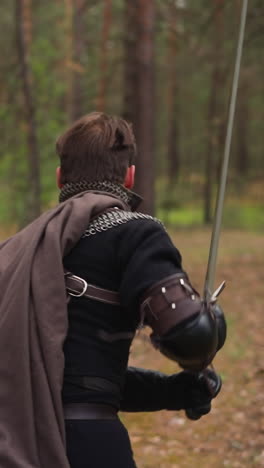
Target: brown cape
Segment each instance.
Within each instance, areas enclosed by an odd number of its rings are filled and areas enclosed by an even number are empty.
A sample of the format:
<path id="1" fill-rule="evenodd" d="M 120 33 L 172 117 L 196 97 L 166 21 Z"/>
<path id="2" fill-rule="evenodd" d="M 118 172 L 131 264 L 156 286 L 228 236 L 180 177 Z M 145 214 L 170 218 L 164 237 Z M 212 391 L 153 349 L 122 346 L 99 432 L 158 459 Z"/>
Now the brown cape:
<path id="1" fill-rule="evenodd" d="M 62 259 L 72 248 L 77 243 L 92 217 L 106 209 L 115 206 L 127 209 L 126 205 L 112 195 L 85 192 L 70 199 L 45 213 L 24 229 L 0 245 L 0 468 L 69 468 L 65 450 L 64 418 L 61 397 L 64 363 L 63 345 L 67 330 L 67 304 Z"/>

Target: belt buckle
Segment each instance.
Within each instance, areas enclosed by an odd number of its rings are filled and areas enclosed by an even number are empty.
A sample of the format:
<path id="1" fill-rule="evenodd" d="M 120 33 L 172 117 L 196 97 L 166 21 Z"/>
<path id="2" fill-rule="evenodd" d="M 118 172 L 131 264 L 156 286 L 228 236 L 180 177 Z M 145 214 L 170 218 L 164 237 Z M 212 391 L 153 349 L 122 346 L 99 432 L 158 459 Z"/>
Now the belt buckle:
<path id="1" fill-rule="evenodd" d="M 88 287 L 88 283 L 82 278 L 76 275 L 72 274 L 71 273 L 70 277 L 79 281 L 83 284 L 83 290 L 79 293 L 75 293 L 68 291 L 68 294 L 71 296 L 76 297 L 80 297 L 84 295 Z"/>

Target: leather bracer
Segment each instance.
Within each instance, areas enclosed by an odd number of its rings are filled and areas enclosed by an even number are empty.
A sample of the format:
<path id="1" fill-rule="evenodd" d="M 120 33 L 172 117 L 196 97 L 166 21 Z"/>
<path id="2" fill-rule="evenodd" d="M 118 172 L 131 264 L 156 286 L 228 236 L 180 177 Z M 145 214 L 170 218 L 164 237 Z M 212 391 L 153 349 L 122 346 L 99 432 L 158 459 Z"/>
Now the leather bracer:
<path id="1" fill-rule="evenodd" d="M 177 361 L 179 365 L 185 369 L 194 370 L 200 370 L 205 368 L 211 362 L 217 351 L 218 339 L 218 335 L 216 319 L 211 309 L 207 309 L 201 300 L 199 295 L 194 289 L 190 283 L 187 276 L 183 273 L 177 273 L 160 281 L 153 286 L 146 292 L 141 305 L 141 311 L 144 323 L 152 328 L 151 340 L 154 346 L 171 359 Z"/>

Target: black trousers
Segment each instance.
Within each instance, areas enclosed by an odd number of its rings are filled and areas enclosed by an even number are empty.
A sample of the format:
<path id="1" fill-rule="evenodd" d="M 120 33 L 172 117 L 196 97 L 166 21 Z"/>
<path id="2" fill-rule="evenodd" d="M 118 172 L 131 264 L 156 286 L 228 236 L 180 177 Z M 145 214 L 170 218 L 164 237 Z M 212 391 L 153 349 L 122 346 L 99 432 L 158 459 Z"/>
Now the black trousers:
<path id="1" fill-rule="evenodd" d="M 65 420 L 66 435 L 67 454 L 71 468 L 136 468 L 129 438 L 127 430 L 118 418 L 113 420 Z"/>

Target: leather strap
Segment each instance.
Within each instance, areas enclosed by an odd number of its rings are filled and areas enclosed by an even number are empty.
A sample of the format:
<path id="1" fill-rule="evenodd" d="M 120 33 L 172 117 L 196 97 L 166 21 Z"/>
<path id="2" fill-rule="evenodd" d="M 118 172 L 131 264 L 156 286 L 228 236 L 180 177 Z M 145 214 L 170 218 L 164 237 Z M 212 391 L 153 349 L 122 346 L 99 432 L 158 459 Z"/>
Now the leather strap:
<path id="1" fill-rule="evenodd" d="M 178 325 L 201 311 L 201 301 L 199 295 L 194 289 L 190 283 L 186 275 L 182 272 L 167 277 L 156 283 L 146 291 L 141 304 L 141 312 L 142 322 L 150 326 L 155 334 L 161 336 L 165 334 L 170 329 Z"/>
<path id="2" fill-rule="evenodd" d="M 91 284 L 87 283 L 87 281 L 69 272 L 65 272 L 65 279 L 66 289 L 69 295 L 75 297 L 85 297 L 91 299 L 114 305 L 120 305 L 120 300 L 118 292 L 105 289 L 96 286 Z"/>
<path id="3" fill-rule="evenodd" d="M 109 405 L 104 404 L 86 403 L 78 403 L 74 404 L 68 404 L 64 405 L 64 418 L 67 420 L 95 420 L 116 419 L 117 417 L 117 409 Z"/>

